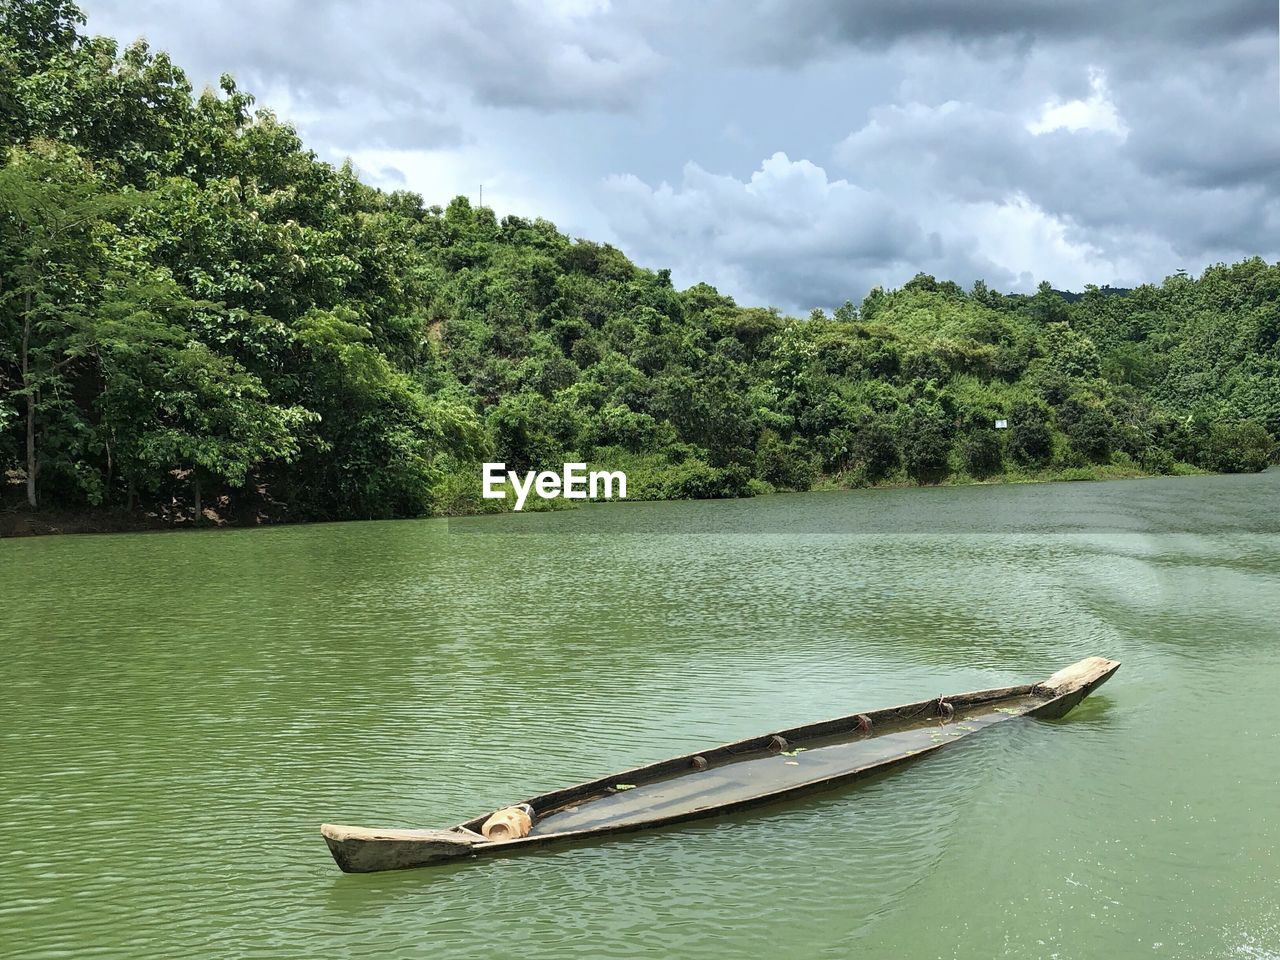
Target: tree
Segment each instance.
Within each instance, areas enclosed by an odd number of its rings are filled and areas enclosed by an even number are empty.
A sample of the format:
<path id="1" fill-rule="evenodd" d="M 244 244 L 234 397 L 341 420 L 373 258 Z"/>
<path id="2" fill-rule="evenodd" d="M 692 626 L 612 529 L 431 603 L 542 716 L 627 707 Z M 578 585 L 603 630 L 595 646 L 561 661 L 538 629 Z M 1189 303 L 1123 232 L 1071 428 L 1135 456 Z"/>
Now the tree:
<path id="1" fill-rule="evenodd" d="M 1076 450 L 1084 456 L 1095 461 L 1104 461 L 1110 456 L 1115 436 L 1115 425 L 1110 415 L 1098 405 L 1079 398 L 1070 398 L 1057 411 L 1057 424 L 1071 441 Z"/>
<path id="2" fill-rule="evenodd" d="M 1012 406 L 1009 415 L 1010 424 L 1007 444 L 1010 455 L 1016 462 L 1026 466 L 1039 467 L 1048 463 L 1053 454 L 1053 437 L 1047 421 L 1049 413 L 1042 405 L 1022 402 Z"/>
<path id="3" fill-rule="evenodd" d="M 1037 293 L 1029 301 L 1030 312 L 1037 322 L 1044 326 L 1048 326 L 1064 322 L 1069 314 L 1067 302 L 1053 288 L 1049 281 L 1042 281 L 1038 284 Z"/>
<path id="4" fill-rule="evenodd" d="M 85 15 L 72 0 L 0 0 L 0 34 L 11 46 L 11 55 L 22 75 L 29 75 L 39 72 L 56 56 L 71 51 L 79 41 L 78 28 L 85 23 Z"/>
<path id="5" fill-rule="evenodd" d="M 40 141 L 27 150 L 13 149 L 0 173 L 0 262 L 3 279 L 0 289 L 0 320 L 4 325 L 8 372 L 3 385 L 25 406 L 25 453 L 26 495 L 30 508 L 38 505 L 40 415 L 66 394 L 73 365 L 87 353 L 93 341 L 94 306 L 100 295 L 101 274 L 107 258 L 102 236 L 110 227 L 107 217 L 125 206 L 125 198 L 108 194 L 90 167 L 71 150 Z"/>
<path id="6" fill-rule="evenodd" d="M 903 465 L 909 475 L 919 483 L 935 483 L 946 475 L 951 444 L 950 427 L 941 410 L 934 404 L 920 403 L 909 409 L 902 421 L 899 431 Z"/>
<path id="7" fill-rule="evenodd" d="M 786 442 L 772 429 L 766 429 L 762 433 L 757 445 L 755 475 L 778 488 L 787 490 L 806 491 L 812 486 L 817 474 L 817 469 L 811 454 L 805 450 L 802 443 L 796 441 Z"/>
<path id="8" fill-rule="evenodd" d="M 313 434 L 302 445 L 294 470 L 283 470 L 274 464 L 270 476 L 282 495 L 306 515 L 333 518 L 418 516 L 429 512 L 447 461 L 471 462 L 487 451 L 478 420 L 469 407 L 443 394 L 428 396 L 413 378 L 395 368 L 378 348 L 371 332 L 359 322 L 353 308 L 342 307 L 326 311 L 314 310 L 298 320 L 293 327 L 295 361 L 306 376 L 305 386 L 298 392 L 303 408 L 318 415 Z M 535 394 L 523 394 L 537 402 L 543 399 Z"/>
<path id="9" fill-rule="evenodd" d="M 153 480 L 175 466 L 185 468 L 191 484 L 194 520 L 198 525 L 203 519 L 203 493 L 212 482 L 241 487 L 253 470 L 267 460 L 289 461 L 300 451 L 299 430 L 316 417 L 300 407 L 284 407 L 271 403 L 261 382 L 227 358 L 216 355 L 203 344 L 191 342 L 177 348 L 160 349 L 147 358 L 144 370 L 134 370 L 144 393 L 155 398 L 151 409 L 145 411 L 144 427 L 134 433 L 124 452 L 131 477 Z"/>
<path id="10" fill-rule="evenodd" d="M 965 435 L 960 442 L 959 447 L 960 457 L 966 471 L 974 477 L 985 478 L 1000 471 L 1002 464 L 1002 454 L 999 436 L 993 430 L 983 429 Z"/>
<path id="11" fill-rule="evenodd" d="M 1089 337 L 1074 330 L 1065 322 L 1049 323 L 1046 333 L 1046 346 L 1050 368 L 1069 378 L 1082 379 L 1092 379 L 1101 375 L 1101 359 L 1096 346 Z"/>
<path id="12" fill-rule="evenodd" d="M 92 355 L 97 364 L 100 390 L 94 404 L 98 436 L 107 453 L 107 491 L 116 472 L 127 482 L 130 503 L 138 489 L 155 492 L 168 477 L 179 471 L 190 481 L 195 521 L 201 523 L 203 493 L 212 483 L 241 487 L 251 473 L 270 460 L 289 462 L 299 451 L 302 431 L 319 418 L 301 407 L 273 403 L 260 379 L 192 337 L 181 321 L 198 312 L 219 311 L 215 304 L 186 299 L 171 280 L 163 274 L 145 281 L 127 281 L 118 287 L 109 281 L 98 311 Z"/>
<path id="13" fill-rule="evenodd" d="M 872 482 L 877 482 L 887 476 L 899 463 L 899 452 L 893 433 L 881 423 L 869 421 L 862 424 L 854 435 L 850 453 L 853 460 L 861 462 L 866 478 Z"/>
<path id="14" fill-rule="evenodd" d="M 562 450 L 556 438 L 544 428 L 547 413 L 545 399 L 531 392 L 505 397 L 488 413 L 488 426 L 493 435 L 498 459 L 506 463 L 508 469 L 521 471 L 549 469 L 562 459 Z"/>

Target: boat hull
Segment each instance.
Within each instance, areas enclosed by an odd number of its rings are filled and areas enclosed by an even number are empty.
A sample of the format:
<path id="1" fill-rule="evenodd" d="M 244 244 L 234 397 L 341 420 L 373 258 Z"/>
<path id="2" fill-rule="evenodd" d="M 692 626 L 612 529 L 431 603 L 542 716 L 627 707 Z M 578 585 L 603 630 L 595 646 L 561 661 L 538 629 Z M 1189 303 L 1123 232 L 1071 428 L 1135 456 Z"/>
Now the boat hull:
<path id="1" fill-rule="evenodd" d="M 472 855 L 475 840 L 483 838 L 479 835 L 469 836 L 454 830 L 412 830 L 374 829 L 330 824 L 326 824 L 320 829 L 335 861 L 344 872 L 357 873 L 401 869 L 427 865 Z"/>
<path id="2" fill-rule="evenodd" d="M 998 723 L 1021 716 L 1051 719 L 1062 717 L 1118 670 L 1120 663 L 1095 656 L 1067 667 L 1041 683 L 968 693 L 837 718 L 724 745 L 559 790 L 526 800 L 537 814 L 533 834 L 516 840 L 488 841 L 477 830 L 488 814 L 445 830 L 403 830 L 326 824 L 320 829 L 337 864 L 345 872 L 358 873 L 426 866 L 490 855 L 515 854 L 566 841 L 592 839 L 724 815 L 841 787 L 915 760 Z"/>

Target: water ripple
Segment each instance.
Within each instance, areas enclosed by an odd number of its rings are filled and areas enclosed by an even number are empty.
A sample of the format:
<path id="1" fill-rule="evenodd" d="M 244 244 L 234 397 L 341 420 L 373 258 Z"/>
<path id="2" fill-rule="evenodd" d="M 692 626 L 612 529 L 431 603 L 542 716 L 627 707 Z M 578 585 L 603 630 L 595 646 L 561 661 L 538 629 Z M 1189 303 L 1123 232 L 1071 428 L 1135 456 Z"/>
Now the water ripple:
<path id="1" fill-rule="evenodd" d="M 1135 489 L 1129 532 L 1030 534 L 970 517 L 911 535 L 832 536 L 813 530 L 813 516 L 863 501 L 819 496 L 759 500 L 760 530 L 610 533 L 453 535 L 439 522 L 338 525 L 197 536 L 91 537 L 0 544 L 0 638 L 9 668 L 6 722 L 0 729 L 1 808 L 11 852 L 0 878 L 0 932 L 13 959 L 177 957 L 759 956 L 847 957 L 1276 956 L 1280 742 L 1271 702 L 1280 674 L 1280 537 L 1156 532 L 1150 490 L 1117 485 L 1106 490 L 1107 517 L 1125 514 L 1124 489 Z M 1065 721 L 1014 723 L 858 789 L 681 829 L 484 863 L 384 875 L 340 876 L 315 831 L 321 821 L 442 826 L 540 790 L 777 727 L 930 695 L 1038 678 L 1079 657 L 1100 653 L 1125 661 L 1122 673 Z M 721 505 L 667 505 L 690 530 Z M 1176 488 L 1213 500 L 1224 477 Z"/>

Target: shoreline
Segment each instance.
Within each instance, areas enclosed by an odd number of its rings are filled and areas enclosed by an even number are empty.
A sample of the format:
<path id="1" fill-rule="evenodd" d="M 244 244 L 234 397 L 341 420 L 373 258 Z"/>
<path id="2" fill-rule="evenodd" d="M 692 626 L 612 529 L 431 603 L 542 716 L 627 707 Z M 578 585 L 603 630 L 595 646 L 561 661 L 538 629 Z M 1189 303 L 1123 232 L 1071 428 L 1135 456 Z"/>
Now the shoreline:
<path id="1" fill-rule="evenodd" d="M 179 522 L 171 522 L 157 514 L 137 511 L 130 513 L 120 509 L 28 511 L 24 508 L 9 508 L 0 512 L 0 540 L 51 536 L 147 533 L 206 532 L 331 523 L 362 522 L 377 519 L 417 520 L 472 516 L 511 511 L 477 511 L 448 514 L 427 514 L 419 517 L 324 520 L 272 521 L 260 523 L 237 523 L 214 518 L 198 526 L 185 517 Z M 1105 482 L 1174 477 L 1216 475 L 1211 471 L 1194 469 L 1176 473 L 1154 473 L 1108 465 L 1095 468 L 1075 468 L 1031 474 L 1008 474 L 983 479 L 950 477 L 935 484 L 922 484 L 899 480 L 854 486 L 838 484 L 833 477 L 823 477 L 807 491 L 776 490 L 741 499 L 753 499 L 780 493 L 823 493 L 861 490 L 982 486 L 1052 483 Z M 663 502 L 632 498 L 631 502 Z M 545 512 L 535 507 L 524 512 Z M 545 509 L 566 509 L 560 506 Z"/>

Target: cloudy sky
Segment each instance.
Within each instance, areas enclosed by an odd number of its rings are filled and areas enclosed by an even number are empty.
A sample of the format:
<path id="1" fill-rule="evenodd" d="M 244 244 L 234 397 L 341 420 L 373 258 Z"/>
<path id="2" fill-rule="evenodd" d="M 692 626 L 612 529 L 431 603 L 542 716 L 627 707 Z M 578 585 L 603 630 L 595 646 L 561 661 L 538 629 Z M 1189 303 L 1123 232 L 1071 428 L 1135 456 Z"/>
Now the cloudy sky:
<path id="1" fill-rule="evenodd" d="M 1028 290 L 1044 279 L 1069 290 L 1090 283 L 1128 285 L 1255 254 L 1280 259 L 1280 103 L 1276 0 L 879 0 L 416 0 L 225 0 L 196 4 L 150 0 L 85 0 L 90 30 L 167 49 L 200 87 L 225 71 L 298 128 L 320 156 L 338 163 L 348 155 L 373 184 L 414 189 L 432 203 L 480 190 L 496 212 L 546 216 L 572 235 L 614 242 L 644 266 L 671 267 L 679 286 L 706 280 L 744 303 L 773 304 L 795 312 L 860 298 L 873 284 L 897 285 L 921 270 L 968 285 L 979 277 L 1000 290 Z"/>

